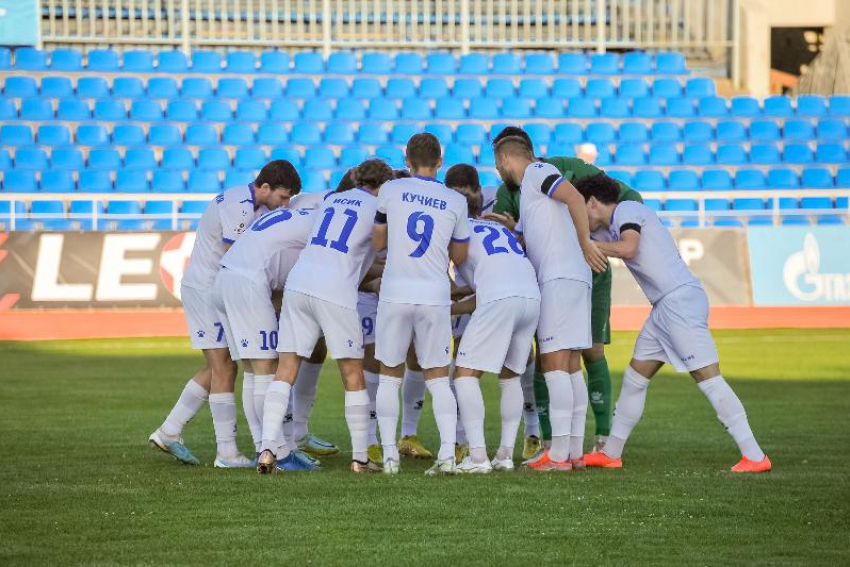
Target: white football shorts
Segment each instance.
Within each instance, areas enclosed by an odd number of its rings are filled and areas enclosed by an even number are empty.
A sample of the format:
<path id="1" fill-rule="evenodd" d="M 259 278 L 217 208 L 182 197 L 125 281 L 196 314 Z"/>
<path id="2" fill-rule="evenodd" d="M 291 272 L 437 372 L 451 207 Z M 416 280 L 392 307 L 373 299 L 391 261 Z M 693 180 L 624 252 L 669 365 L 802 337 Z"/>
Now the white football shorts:
<path id="1" fill-rule="evenodd" d="M 452 336 L 451 325 L 451 305 L 419 305 L 379 301 L 376 349 L 376 359 L 388 367 L 395 367 L 402 364 L 406 361 L 409 346 L 413 341 L 419 365 L 424 369 L 438 368 L 450 365 Z"/>
<path id="2" fill-rule="evenodd" d="M 518 297 L 512 297 L 489 302 L 476 307 L 458 347 L 456 366 L 470 369 L 499 374 L 504 366 L 519 376 L 525 371 L 529 357 L 540 314 L 540 300 Z"/>
<path id="3" fill-rule="evenodd" d="M 700 285 L 684 285 L 667 294 L 653 306 L 649 316 L 637 338 L 633 354 L 634 359 L 658 361 L 670 364 L 679 372 L 694 371 L 718 362 L 717 350 L 708 326 L 709 305 L 706 293 Z"/>
<path id="4" fill-rule="evenodd" d="M 214 292 L 212 287 L 208 289 L 203 290 L 181 285 L 181 295 L 184 312 L 188 326 L 190 342 L 193 349 L 200 350 L 227 348 L 224 328 L 215 309 L 213 299 Z"/>
<path id="5" fill-rule="evenodd" d="M 567 279 L 555 279 L 541 284 L 541 306 L 537 335 L 539 354 L 545 354 L 562 350 L 583 350 L 591 347 L 591 286 L 585 282 Z"/>
<path id="6" fill-rule="evenodd" d="M 363 358 L 364 352 L 361 326 L 357 311 L 300 292 L 285 290 L 279 326 L 279 337 L 278 352 L 293 352 L 302 357 L 307 358 L 311 356 L 319 338 L 324 335 L 329 353 L 333 359 Z"/>
<path id="7" fill-rule="evenodd" d="M 376 328 L 378 304 L 378 294 L 363 292 L 358 292 L 358 300 L 357 309 L 361 324 L 363 340 L 364 346 L 374 344 L 376 340 Z"/>
<path id="8" fill-rule="evenodd" d="M 226 341 L 233 360 L 274 359 L 278 357 L 277 349 L 278 343 L 278 321 L 271 299 L 271 292 L 268 287 L 226 268 L 222 268 L 216 278 L 214 293 L 216 310 L 224 327 Z"/>

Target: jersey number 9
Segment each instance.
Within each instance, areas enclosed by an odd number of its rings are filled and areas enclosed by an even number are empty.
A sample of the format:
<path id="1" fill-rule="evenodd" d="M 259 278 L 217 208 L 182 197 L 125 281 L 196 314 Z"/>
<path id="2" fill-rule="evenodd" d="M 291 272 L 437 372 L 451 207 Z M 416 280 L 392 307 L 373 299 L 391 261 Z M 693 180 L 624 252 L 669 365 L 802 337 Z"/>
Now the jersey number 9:
<path id="1" fill-rule="evenodd" d="M 422 257 L 429 248 L 434 228 L 434 219 L 430 216 L 422 212 L 414 212 L 409 216 L 407 226 L 407 232 L 409 237 L 418 244 L 417 248 L 410 253 L 408 257 L 417 258 Z M 420 220 L 422 228 L 420 232 Z"/>

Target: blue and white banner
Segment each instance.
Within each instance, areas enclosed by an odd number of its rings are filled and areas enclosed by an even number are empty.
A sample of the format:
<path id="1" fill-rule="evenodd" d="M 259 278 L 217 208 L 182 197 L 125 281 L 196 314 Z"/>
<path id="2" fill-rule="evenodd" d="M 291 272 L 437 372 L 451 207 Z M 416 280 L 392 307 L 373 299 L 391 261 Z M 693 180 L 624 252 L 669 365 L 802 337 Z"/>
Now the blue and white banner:
<path id="1" fill-rule="evenodd" d="M 778 305 L 850 305 L 850 227 L 753 227 L 748 229 L 748 242 L 753 293 L 753 304 L 757 306 Z"/>

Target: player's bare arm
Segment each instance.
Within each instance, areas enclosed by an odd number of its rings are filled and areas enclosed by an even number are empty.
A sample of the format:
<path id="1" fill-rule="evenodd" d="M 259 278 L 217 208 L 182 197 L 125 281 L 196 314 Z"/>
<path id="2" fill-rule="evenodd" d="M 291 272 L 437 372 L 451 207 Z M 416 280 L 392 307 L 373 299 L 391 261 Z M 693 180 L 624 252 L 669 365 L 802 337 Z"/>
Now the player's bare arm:
<path id="1" fill-rule="evenodd" d="M 379 252 L 384 250 L 387 248 L 388 236 L 388 228 L 386 224 L 376 224 L 373 228 L 373 237 L 372 241 L 374 249 Z"/>
<path id="2" fill-rule="evenodd" d="M 585 202 L 583 197 L 569 181 L 562 180 L 557 186 L 551 197 L 567 205 L 575 227 L 581 248 L 587 262 L 594 271 L 600 273 L 607 269 L 607 260 L 596 244 L 590 238 L 589 224 Z"/>
<path id="3" fill-rule="evenodd" d="M 454 316 L 465 315 L 473 313 L 476 307 L 476 299 L 475 294 L 462 300 L 454 302 L 451 307 L 451 315 Z"/>
<path id="4" fill-rule="evenodd" d="M 466 261 L 468 254 L 469 242 L 451 242 L 448 249 L 450 260 L 456 265 L 462 264 Z"/>
<path id="5" fill-rule="evenodd" d="M 640 233 L 634 230 L 627 230 L 620 235 L 620 240 L 612 242 L 598 242 L 597 247 L 605 256 L 617 258 L 625 260 L 631 260 L 637 255 L 640 238 Z"/>

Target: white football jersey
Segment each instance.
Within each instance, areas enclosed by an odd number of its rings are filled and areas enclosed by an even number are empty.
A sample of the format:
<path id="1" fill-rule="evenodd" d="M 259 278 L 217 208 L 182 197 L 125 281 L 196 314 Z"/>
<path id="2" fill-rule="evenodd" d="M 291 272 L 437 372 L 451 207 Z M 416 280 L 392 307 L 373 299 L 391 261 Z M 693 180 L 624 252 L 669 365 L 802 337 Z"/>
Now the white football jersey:
<path id="1" fill-rule="evenodd" d="M 293 209 L 317 209 L 323 202 L 326 197 L 333 193 L 332 191 L 323 191 L 319 192 L 314 192 L 300 193 L 291 198 L 289 202 L 288 208 Z"/>
<path id="2" fill-rule="evenodd" d="M 529 165 L 524 174 L 521 186 L 520 216 L 523 223 L 516 228 L 523 233 L 528 256 L 536 271 L 539 284 L 556 279 L 567 279 L 581 281 L 591 285 L 591 270 L 584 258 L 573 222 L 567 205 L 550 197 L 562 179 L 559 170 L 554 166 L 540 161 Z M 555 179 L 545 184 L 549 192 L 543 191 L 545 181 L 553 175 Z"/>
<path id="3" fill-rule="evenodd" d="M 221 259 L 225 251 L 224 245 L 233 243 L 245 232 L 255 219 L 269 211 L 265 206 L 257 208 L 255 204 L 253 183 L 246 186 L 233 188 L 216 196 L 207 207 L 198 224 L 194 245 L 189 262 L 182 279 L 182 285 L 198 289 L 211 288 L 220 267 Z"/>
<path id="4" fill-rule="evenodd" d="M 224 255 L 221 260 L 221 266 L 245 276 L 253 281 L 267 283 L 270 290 L 282 289 L 291 270 L 305 245 L 312 230 L 315 218 L 315 211 L 307 209 L 289 209 L 279 208 L 257 219 Z"/>
<path id="5" fill-rule="evenodd" d="M 482 195 L 480 213 L 480 217 L 492 212 L 497 198 L 497 187 L 488 186 L 481 188 Z"/>
<path id="6" fill-rule="evenodd" d="M 328 196 L 316 213 L 313 227 L 307 244 L 289 275 L 285 289 L 295 291 L 355 310 L 357 306 L 357 294 L 360 283 L 374 260 L 375 252 L 372 243 L 372 230 L 377 207 L 377 198 L 364 189 L 357 188 Z"/>
<path id="7" fill-rule="evenodd" d="M 397 303 L 424 305 L 450 305 L 450 281 L 448 275 L 448 247 L 451 241 L 464 242 L 470 240 L 467 199 L 434 179 L 414 177 L 389 181 L 381 187 L 378 197 L 378 214 L 374 222 L 388 224 L 388 244 L 386 264 L 381 282 L 380 297 L 382 301 Z"/>
<path id="8" fill-rule="evenodd" d="M 617 241 L 625 230 L 636 230 L 641 234 L 636 256 L 624 262 L 648 299 L 653 304 L 672 291 L 684 285 L 702 285 L 689 269 L 681 257 L 676 243 L 669 232 L 652 209 L 641 203 L 633 201 L 623 201 L 617 205 L 612 216 L 609 232 L 612 241 Z"/>
<path id="9" fill-rule="evenodd" d="M 457 267 L 464 281 L 469 284 L 476 293 L 476 301 L 479 305 L 511 297 L 519 297 L 531 299 L 540 299 L 539 287 L 534 269 L 519 242 L 510 230 L 498 223 L 482 220 L 471 220 L 471 237 L 467 261 Z"/>

